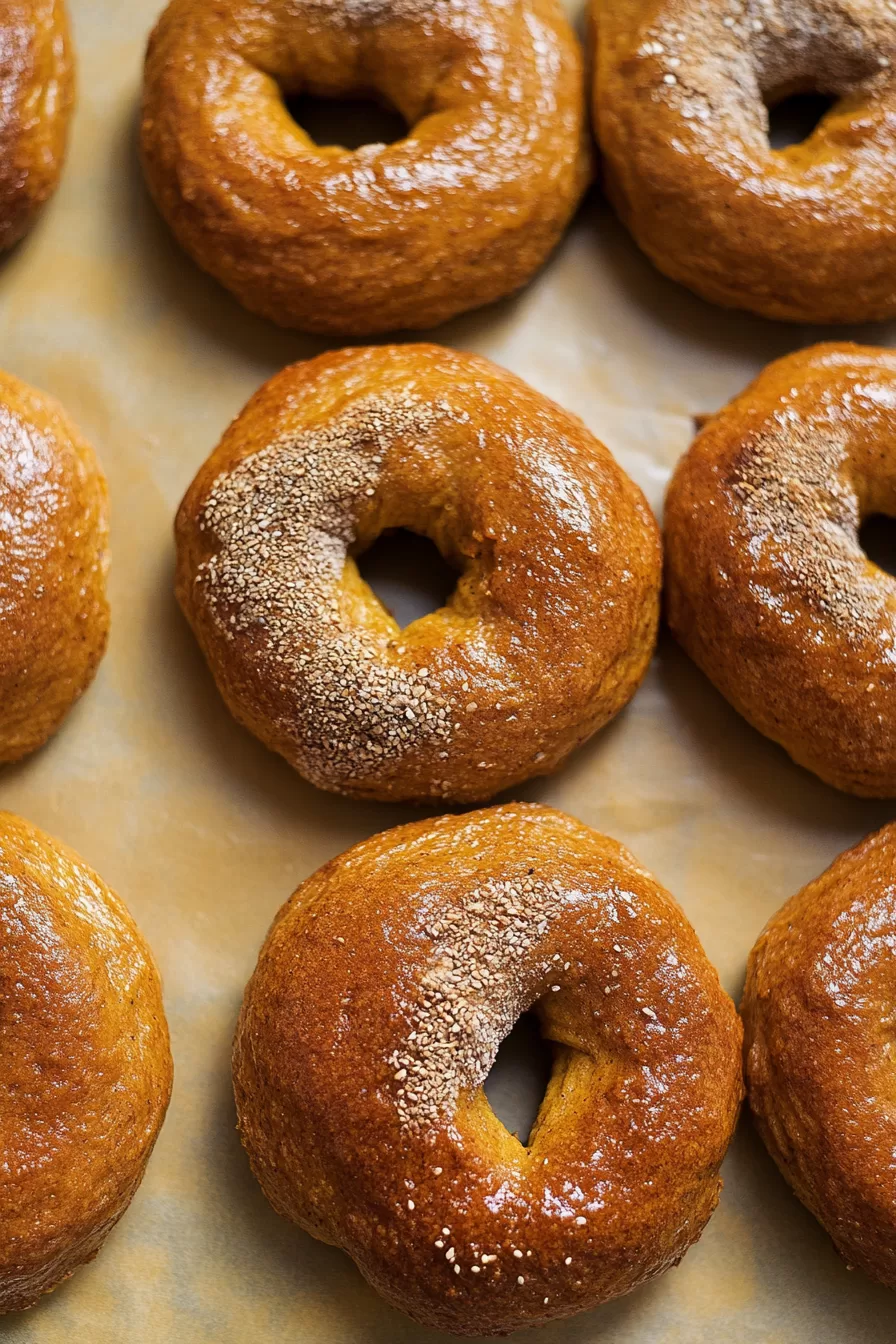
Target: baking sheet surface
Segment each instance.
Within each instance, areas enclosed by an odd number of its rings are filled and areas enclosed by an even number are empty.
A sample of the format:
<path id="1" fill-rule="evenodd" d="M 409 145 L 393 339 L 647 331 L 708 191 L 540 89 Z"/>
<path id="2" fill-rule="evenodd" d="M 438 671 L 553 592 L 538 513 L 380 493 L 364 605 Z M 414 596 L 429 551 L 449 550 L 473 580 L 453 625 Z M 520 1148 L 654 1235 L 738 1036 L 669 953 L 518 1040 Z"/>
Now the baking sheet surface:
<path id="1" fill-rule="evenodd" d="M 0 801 L 74 846 L 123 895 L 153 947 L 164 976 L 177 1073 L 172 1107 L 142 1190 L 97 1261 L 32 1312 L 0 1320 L 1 1344 L 194 1344 L 273 1339 L 322 1344 L 429 1344 L 449 1338 L 418 1328 L 382 1303 L 341 1253 L 315 1242 L 271 1213 L 251 1176 L 234 1129 L 228 1050 L 241 994 L 273 912 L 308 873 L 358 839 L 417 815 L 406 809 L 341 801 L 313 790 L 233 723 L 223 707 L 172 596 L 172 517 L 183 491 L 233 415 L 265 377 L 321 347 L 253 319 L 182 256 L 147 201 L 135 155 L 135 124 L 143 44 L 162 0 L 71 0 L 79 60 L 79 104 L 63 186 L 33 235 L 0 266 L 0 365 L 59 396 L 98 450 L 109 478 L 113 510 L 112 640 L 97 681 L 45 751 L 0 775 Z M 770 913 L 845 847 L 892 816 L 892 806 L 849 799 L 821 785 L 744 724 L 666 638 L 645 684 L 628 710 L 551 781 L 535 782 L 516 795 L 557 805 L 626 843 L 680 899 L 731 993 L 739 997 L 746 954 Z M 712 309 L 655 274 L 597 198 L 591 200 L 548 267 L 522 296 L 441 328 L 434 339 L 495 358 L 583 417 L 659 507 L 670 468 L 690 440 L 693 415 L 717 408 L 769 359 L 830 333 L 778 326 Z M 747 1125 L 743 1124 L 726 1164 L 723 1200 L 704 1237 L 679 1268 L 626 1300 L 525 1337 L 547 1344 L 875 1344 L 896 1338 L 896 1297 L 844 1269 L 818 1226 L 787 1190 Z M 890 345 L 895 331 L 873 327 L 844 334 Z"/>

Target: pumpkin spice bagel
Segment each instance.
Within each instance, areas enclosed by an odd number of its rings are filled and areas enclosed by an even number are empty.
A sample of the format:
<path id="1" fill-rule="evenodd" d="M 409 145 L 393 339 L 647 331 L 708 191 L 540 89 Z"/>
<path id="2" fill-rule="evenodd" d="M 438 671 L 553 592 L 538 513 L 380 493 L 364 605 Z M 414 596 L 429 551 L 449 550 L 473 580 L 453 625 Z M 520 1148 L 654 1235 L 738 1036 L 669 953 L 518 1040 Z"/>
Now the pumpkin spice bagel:
<path id="1" fill-rule="evenodd" d="M 0 371 L 0 763 L 13 761 L 43 745 L 93 678 L 106 646 L 109 618 L 105 589 L 108 555 L 107 493 L 105 480 L 91 447 L 84 441 L 55 400 Z"/>
<path id="2" fill-rule="evenodd" d="M 703 429 L 675 472 L 666 500 L 666 608 L 670 627 L 689 654 L 745 719 L 785 748 L 793 759 L 839 789 L 866 796 L 896 796 L 896 580 L 868 560 L 859 541 L 859 524 L 871 513 L 896 514 L 896 353 L 890 350 L 833 344 L 817 346 L 773 363 Z"/>
<path id="3" fill-rule="evenodd" d="M 750 956 L 742 1008 L 746 1037 L 746 1070 L 750 1104 L 763 1140 L 786 1180 L 827 1231 L 845 1262 L 891 1288 L 896 1288 L 896 1111 L 894 1105 L 892 1036 L 896 935 L 896 828 L 892 824 L 837 858 L 828 870 L 791 899 L 767 925 Z"/>
<path id="4" fill-rule="evenodd" d="M 140 1182 L 165 1113 L 171 1089 L 172 1067 L 158 975 L 148 949 L 121 902 L 77 856 L 16 816 L 0 812 L 0 1278 L 0 1313 L 27 1308 L 97 1254 L 108 1233 L 126 1210 Z"/>
<path id="5" fill-rule="evenodd" d="M 64 160 L 69 120 L 74 99 L 74 77 L 68 21 L 64 0 L 5 0 L 0 10 L 0 250 L 9 248 L 26 233 L 38 211 L 56 187 Z"/>
<path id="6" fill-rule="evenodd" d="M 713 302 L 795 322 L 859 322 L 896 317 L 896 13 L 888 0 L 590 0 L 594 72 L 593 112 L 608 193 L 623 221 L 658 269 Z M 805 141 L 777 150 L 769 144 L 769 107 L 799 92 L 829 95 L 835 103 Z"/>
<path id="7" fill-rule="evenodd" d="M 233 715 L 319 787 L 355 796 L 387 799 L 475 801 L 554 768 L 628 702 L 645 672 L 655 643 L 661 563 L 658 530 L 641 493 L 580 421 L 486 359 L 428 345 L 349 349 L 292 366 L 265 384 L 234 422 L 187 492 L 177 518 L 177 594 Z M 401 629 L 358 573 L 356 558 L 385 531 L 399 527 L 429 537 L 461 575 L 447 605 Z"/>
<path id="8" fill-rule="evenodd" d="M 246 992 L 234 1048 L 234 1080 L 240 1132 L 255 1173 L 274 1209 L 353 1257 L 364 1276 L 389 1302 L 424 1324 L 466 1335 L 498 1334 L 570 1315 L 624 1293 L 676 1263 L 700 1234 L 718 1201 L 719 1167 L 732 1134 L 742 1094 L 740 1020 L 678 905 L 620 845 L 552 809 L 518 804 L 404 826 L 361 843 L 310 877 L 278 914 Z M 533 1130 L 525 1144 L 502 1127 L 482 1089 L 502 1040 L 528 1008 L 555 1050 L 552 1076 Z"/>
<path id="9" fill-rule="evenodd" d="M 429 326 L 512 293 L 533 275 L 559 240 L 586 186 L 590 170 L 582 57 L 559 0 L 172 0 L 151 38 L 146 65 L 141 145 L 147 181 L 164 218 L 186 251 L 251 310 L 287 327 L 348 336 Z M 408 135 L 394 144 L 367 144 L 355 150 L 316 144 L 291 116 L 284 99 L 300 94 L 326 98 L 375 98 L 401 113 Z"/>

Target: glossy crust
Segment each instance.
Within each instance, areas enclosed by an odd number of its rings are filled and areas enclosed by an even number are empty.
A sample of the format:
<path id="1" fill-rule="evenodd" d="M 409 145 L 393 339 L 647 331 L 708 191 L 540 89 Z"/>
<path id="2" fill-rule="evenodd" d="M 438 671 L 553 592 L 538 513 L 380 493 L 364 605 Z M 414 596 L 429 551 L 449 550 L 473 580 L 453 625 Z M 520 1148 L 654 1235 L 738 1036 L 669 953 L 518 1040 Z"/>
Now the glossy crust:
<path id="1" fill-rule="evenodd" d="M 260 388 L 186 492 L 177 520 L 177 593 L 230 709 L 239 720 L 319 787 L 357 796 L 390 799 L 480 801 L 533 775 L 548 773 L 629 701 L 645 671 L 655 643 L 661 559 L 657 527 L 641 493 L 579 420 L 485 359 L 427 345 L 346 350 L 290 367 Z M 385 530 L 397 526 L 427 535 L 463 574 L 447 605 L 401 630 L 360 576 L 354 559 Z"/>
<path id="2" fill-rule="evenodd" d="M 558 241 L 587 183 L 590 168 L 582 56 L 559 0 L 213 0 L 173 0 L 151 38 L 146 65 L 142 142 L 146 178 L 162 213 L 185 250 L 251 310 L 287 327 L 356 336 L 404 328 L 424 328 L 507 295 L 530 279 Z M 369 144 L 355 151 L 316 145 L 287 112 L 283 93 L 341 98 L 373 97 L 396 109 L 411 128 L 405 138 L 391 145 Z"/>
<path id="3" fill-rule="evenodd" d="M 13 761 L 43 745 L 91 681 L 106 646 L 109 618 L 105 587 L 108 557 L 107 486 L 96 458 L 57 402 L 9 375 L 0 372 L 0 763 Z"/>
<path id="4" fill-rule="evenodd" d="M 859 322 L 896 316 L 896 16 L 887 0 L 650 0 L 591 0 L 591 35 L 594 62 L 593 119 L 603 154 L 605 185 L 620 216 L 657 268 L 712 302 L 783 320 L 802 322 Z M 767 107 L 794 93 L 818 91 L 838 100 L 807 140 L 778 151 L 769 147 Z"/>
<path id="5" fill-rule="evenodd" d="M 719 1197 L 719 1167 L 733 1131 L 742 1094 L 739 1019 L 678 905 L 617 843 L 548 808 L 518 804 L 401 827 L 369 839 L 318 870 L 279 912 L 246 992 L 234 1046 L 234 1080 L 241 1135 L 256 1175 L 274 1208 L 319 1238 L 344 1248 L 383 1297 L 424 1324 L 466 1335 L 500 1334 L 578 1312 L 628 1291 L 677 1262 L 701 1232 Z M 501 1040 L 530 1005 L 556 1052 L 552 1078 L 527 1148 L 500 1124 L 481 1090 Z"/>
<path id="6" fill-rule="evenodd" d="M 74 74 L 67 12 L 63 0 L 5 0 L 0 10 L 0 251 L 10 247 L 26 233 L 41 206 L 56 188 L 65 154 L 69 121 L 74 99 Z"/>
<path id="7" fill-rule="evenodd" d="M 28 1308 L 97 1254 L 110 1230 L 126 1210 L 140 1182 L 166 1110 L 171 1088 L 172 1068 L 159 979 L 149 951 L 121 902 L 76 855 L 21 819 L 0 812 L 0 1153 L 0 1313 Z"/>
<path id="8" fill-rule="evenodd" d="M 896 1113 L 893 1106 L 893 992 L 896 927 L 896 826 L 890 825 L 837 858 L 828 870 L 787 902 L 766 927 L 751 954 L 742 1007 L 745 1027 L 748 1093 L 755 1120 L 769 1152 L 800 1199 L 822 1223 L 845 1262 L 896 1289 L 896 1177 L 892 1158 L 896 1147 Z"/>
<path id="9" fill-rule="evenodd" d="M 859 523 L 870 513 L 896 514 L 896 356 L 892 351 L 851 345 L 820 345 L 775 362 L 704 428 L 675 471 L 666 502 L 666 607 L 669 624 L 686 650 L 740 713 L 826 782 L 860 796 L 896 795 L 896 667 L 891 653 L 896 639 L 896 580 L 868 560 L 859 542 Z"/>

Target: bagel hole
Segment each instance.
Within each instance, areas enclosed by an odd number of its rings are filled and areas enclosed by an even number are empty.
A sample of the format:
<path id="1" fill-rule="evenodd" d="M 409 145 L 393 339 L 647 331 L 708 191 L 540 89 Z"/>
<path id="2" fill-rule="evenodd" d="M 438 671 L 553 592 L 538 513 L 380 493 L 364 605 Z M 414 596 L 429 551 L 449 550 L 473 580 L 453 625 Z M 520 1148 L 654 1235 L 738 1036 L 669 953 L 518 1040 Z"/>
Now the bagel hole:
<path id="1" fill-rule="evenodd" d="M 527 1146 L 551 1077 L 553 1065 L 553 1050 L 542 1035 L 535 1014 L 527 1012 L 520 1017 L 500 1046 L 494 1064 L 484 1083 L 485 1094 L 494 1114 L 507 1130 Z"/>
<path id="2" fill-rule="evenodd" d="M 404 119 L 396 109 L 372 98 L 325 98 L 302 93 L 293 95 L 284 95 L 284 103 L 294 121 L 319 147 L 338 147 L 348 150 L 355 150 L 369 144 L 392 144 L 406 137 L 409 129 Z"/>
<path id="3" fill-rule="evenodd" d="M 359 573 L 400 627 L 404 628 L 423 616 L 430 614 L 446 604 L 455 588 L 458 576 L 430 539 L 405 529 L 395 529 L 383 533 L 357 560 Z"/>
<path id="4" fill-rule="evenodd" d="M 775 150 L 783 150 L 808 140 L 838 100 L 834 97 L 816 92 L 803 92 L 767 102 L 769 127 L 768 135 L 770 147 Z"/>
<path id="5" fill-rule="evenodd" d="M 877 513 L 869 515 L 862 523 L 859 532 L 859 542 L 868 559 L 876 566 L 890 575 L 896 577 L 896 520 L 886 515 Z"/>

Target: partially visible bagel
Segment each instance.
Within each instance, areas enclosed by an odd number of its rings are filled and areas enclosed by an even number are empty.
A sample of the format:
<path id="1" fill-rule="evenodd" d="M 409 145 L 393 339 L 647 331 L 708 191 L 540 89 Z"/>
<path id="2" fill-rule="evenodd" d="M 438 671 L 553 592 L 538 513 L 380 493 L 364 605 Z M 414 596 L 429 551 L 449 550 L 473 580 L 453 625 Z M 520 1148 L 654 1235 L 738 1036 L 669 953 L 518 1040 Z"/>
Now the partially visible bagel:
<path id="1" fill-rule="evenodd" d="M 4 0 L 0 10 L 0 250 L 11 247 L 27 232 L 41 206 L 56 188 L 64 160 L 70 116 L 74 100 L 74 72 L 69 25 L 64 0 Z"/>
<path id="2" fill-rule="evenodd" d="M 172 1066 L 158 974 L 149 951 L 122 903 L 75 854 L 18 817 L 0 812 L 0 1313 L 28 1308 L 95 1255 L 136 1192 L 165 1114 L 171 1090 Z"/>
<path id="3" fill-rule="evenodd" d="M 0 371 L 0 764 L 13 761 L 38 748 L 49 738 L 92 679 L 106 646 L 109 622 L 106 588 L 108 561 L 107 487 L 95 454 L 53 398 Z"/>

